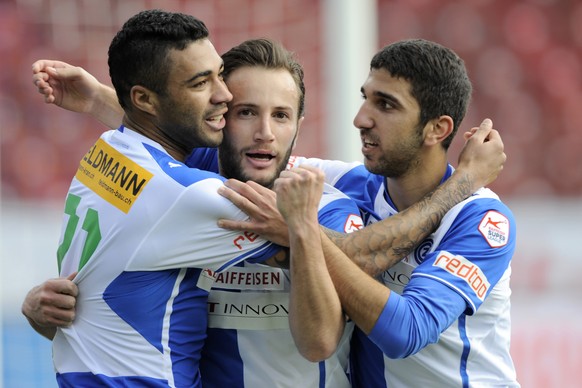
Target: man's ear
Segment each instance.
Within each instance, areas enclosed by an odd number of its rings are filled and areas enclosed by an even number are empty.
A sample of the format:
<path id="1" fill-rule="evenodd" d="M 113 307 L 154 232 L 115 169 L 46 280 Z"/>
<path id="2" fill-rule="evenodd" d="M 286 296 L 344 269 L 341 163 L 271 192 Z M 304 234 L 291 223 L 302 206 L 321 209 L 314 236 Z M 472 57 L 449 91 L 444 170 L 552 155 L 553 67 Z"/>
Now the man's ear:
<path id="1" fill-rule="evenodd" d="M 137 109 L 155 116 L 157 112 L 156 108 L 158 104 L 157 94 L 151 91 L 151 90 L 140 85 L 134 85 L 130 91 L 130 96 L 133 106 Z"/>
<path id="2" fill-rule="evenodd" d="M 425 144 L 430 145 L 434 145 L 442 142 L 452 133 L 454 126 L 453 119 L 447 115 L 443 115 L 438 118 L 430 121 L 427 126 L 425 134 Z"/>

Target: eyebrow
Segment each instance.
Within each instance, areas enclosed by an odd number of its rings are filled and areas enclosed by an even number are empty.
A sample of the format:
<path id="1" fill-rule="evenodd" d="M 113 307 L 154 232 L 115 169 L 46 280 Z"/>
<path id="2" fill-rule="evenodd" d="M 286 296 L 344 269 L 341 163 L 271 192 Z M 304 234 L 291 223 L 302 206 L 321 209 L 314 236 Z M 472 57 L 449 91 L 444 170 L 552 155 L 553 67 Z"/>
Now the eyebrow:
<path id="1" fill-rule="evenodd" d="M 390 94 L 380 91 L 373 91 L 372 95 L 386 100 L 390 102 L 392 105 L 400 107 L 403 105 L 400 102 L 394 95 Z M 363 87 L 360 88 L 362 95 L 366 95 L 366 94 Z"/>
<path id="2" fill-rule="evenodd" d="M 186 84 L 194 81 L 199 78 L 206 77 L 212 74 L 214 72 L 211 70 L 207 70 L 205 71 L 204 71 L 197 73 L 189 79 L 185 80 L 185 82 Z M 218 74 L 221 74 L 223 72 L 224 68 L 224 63 L 222 62 L 220 67 L 218 71 Z"/>
<path id="3" fill-rule="evenodd" d="M 241 103 L 232 104 L 233 107 L 241 107 L 254 108 L 258 108 L 259 104 L 250 103 L 246 102 L 239 102 Z M 287 105 L 283 106 L 278 106 L 272 107 L 276 110 L 294 110 L 293 106 Z"/>
<path id="4" fill-rule="evenodd" d="M 199 78 L 206 77 L 213 73 L 212 72 L 211 70 L 206 70 L 208 71 L 204 71 L 197 73 L 189 79 L 185 80 L 185 82 L 186 84 L 194 81 Z"/>

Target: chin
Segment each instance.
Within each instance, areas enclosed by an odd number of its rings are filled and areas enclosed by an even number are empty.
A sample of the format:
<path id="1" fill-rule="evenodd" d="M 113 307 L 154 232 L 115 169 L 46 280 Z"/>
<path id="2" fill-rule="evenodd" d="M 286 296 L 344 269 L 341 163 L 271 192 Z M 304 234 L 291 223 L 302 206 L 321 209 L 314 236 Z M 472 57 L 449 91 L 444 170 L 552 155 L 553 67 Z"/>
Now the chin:
<path id="1" fill-rule="evenodd" d="M 262 175 L 251 178 L 251 180 L 263 186 L 268 188 L 272 188 L 273 185 L 276 178 L 271 175 L 268 176 Z"/>
<path id="2" fill-rule="evenodd" d="M 212 148 L 220 146 L 223 140 L 223 137 L 221 133 L 219 136 L 215 136 L 209 137 L 208 136 L 206 144 L 207 143 L 206 147 L 212 147 Z"/>

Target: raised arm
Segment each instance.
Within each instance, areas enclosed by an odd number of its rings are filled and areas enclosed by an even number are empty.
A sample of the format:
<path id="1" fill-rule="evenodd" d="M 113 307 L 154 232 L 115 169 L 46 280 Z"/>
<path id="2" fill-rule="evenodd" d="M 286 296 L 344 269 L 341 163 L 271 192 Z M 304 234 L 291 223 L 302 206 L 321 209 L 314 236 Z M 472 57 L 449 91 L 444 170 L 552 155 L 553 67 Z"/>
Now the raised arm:
<path id="1" fill-rule="evenodd" d="M 71 111 L 88 114 L 108 127 L 113 129 L 119 126 L 123 117 L 123 111 L 120 106 L 114 89 L 101 83 L 84 69 L 61 61 L 49 60 L 38 60 L 32 65 L 33 83 L 44 97 L 46 103 L 53 104 Z"/>
<path id="2" fill-rule="evenodd" d="M 326 229 L 325 233 L 346 255 L 368 274 L 374 276 L 393 266 L 405 256 L 438 226 L 444 214 L 454 206 L 468 197 L 478 189 L 494 181 L 502 169 L 506 158 L 503 148 L 503 143 L 497 131 L 493 129 L 491 120 L 486 119 L 476 131 L 468 138 L 459 158 L 459 164 L 453 175 L 433 192 L 406 210 L 348 235 L 338 233 Z"/>
<path id="3" fill-rule="evenodd" d="M 438 226 L 445 213 L 480 188 L 494 181 L 502 170 L 506 159 L 502 140 L 498 132 L 492 128 L 492 121 L 486 118 L 480 126 L 465 134 L 466 143 L 459 157 L 459 164 L 453 175 L 443 184 L 416 204 L 393 216 L 348 235 L 343 234 L 324 229 L 326 235 L 335 244 L 363 270 L 373 276 L 391 267 L 405 256 Z M 285 224 L 274 203 L 275 199 L 268 189 L 260 188 L 255 184 L 229 180 L 220 193 L 250 216 L 249 221 L 219 220 L 219 226 L 234 230 L 246 230 L 259 234 L 265 238 L 284 246 L 289 246 Z"/>
<path id="4" fill-rule="evenodd" d="M 275 182 L 274 189 L 277 194 L 277 206 L 287 222 L 289 231 L 291 285 L 289 307 L 289 319 L 291 332 L 297 347 L 301 354 L 310 361 L 315 362 L 328 358 L 334 353 L 343 333 L 345 322 L 340 302 L 331 278 L 327 270 L 322 248 L 318 218 L 318 207 L 322 194 L 324 176 L 322 171 L 306 166 L 283 172 Z"/>

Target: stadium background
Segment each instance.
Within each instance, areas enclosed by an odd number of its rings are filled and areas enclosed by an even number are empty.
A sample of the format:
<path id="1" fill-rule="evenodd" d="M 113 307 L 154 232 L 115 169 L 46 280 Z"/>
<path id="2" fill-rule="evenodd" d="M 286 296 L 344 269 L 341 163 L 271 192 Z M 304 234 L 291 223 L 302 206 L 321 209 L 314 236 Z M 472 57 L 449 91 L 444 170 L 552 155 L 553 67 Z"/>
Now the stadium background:
<path id="1" fill-rule="evenodd" d="M 93 120 L 46 105 L 31 84 L 31 63 L 38 58 L 60 59 L 86 68 L 104 82 L 109 83 L 106 53 L 112 37 L 126 19 L 141 9 L 158 8 L 189 13 L 205 21 L 219 54 L 246 38 L 265 36 L 276 39 L 296 53 L 306 72 L 307 115 L 295 154 L 332 158 L 359 159 L 359 139 L 350 122 L 359 102 L 359 85 L 364 81 L 372 53 L 394 40 L 415 37 L 428 38 L 452 48 L 464 59 L 474 84 L 473 102 L 461 130 L 479 123 L 485 117 L 491 117 L 503 136 L 508 160 L 500 178 L 490 186 L 513 208 L 518 224 L 518 247 L 513 264 L 513 328 L 512 351 L 522 387 L 575 387 L 582 377 L 582 284 L 579 280 L 582 269 L 575 242 L 580 240 L 582 208 L 582 132 L 578 127 L 582 121 L 582 3 L 578 0 L 468 0 L 464 2 L 441 0 L 164 0 L 0 0 L 0 130 L 1 214 L 0 256 L 1 387 L 55 387 L 49 342 L 35 335 L 18 310 L 27 290 L 47 278 L 56 276 L 55 254 L 60 227 L 62 200 L 80 158 L 104 128 Z M 461 143 L 459 137 L 449 152 L 454 165 Z"/>

